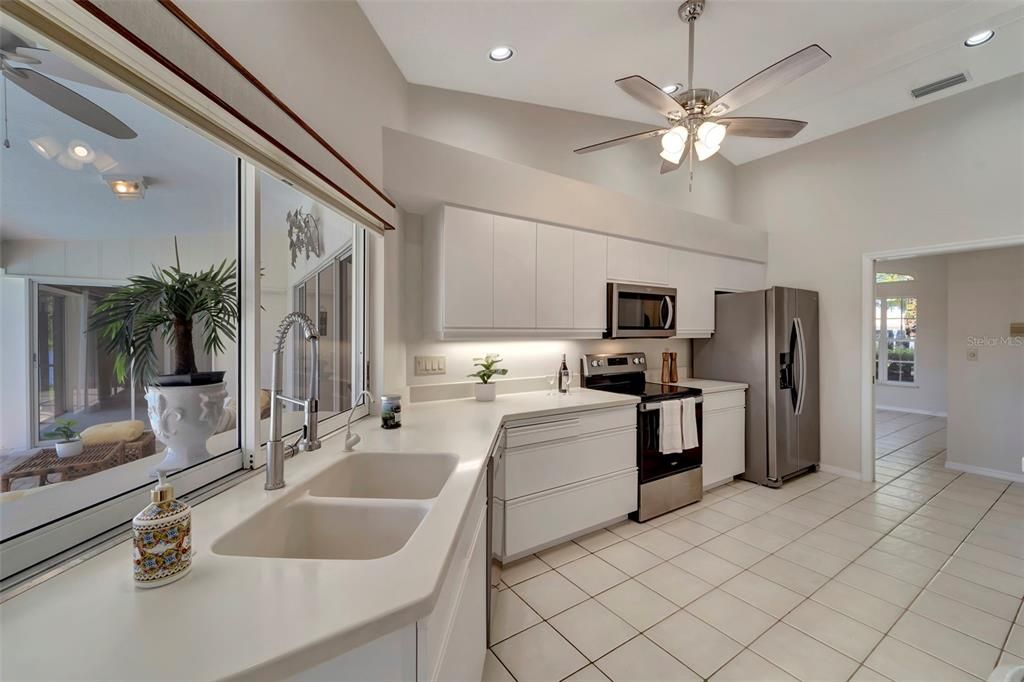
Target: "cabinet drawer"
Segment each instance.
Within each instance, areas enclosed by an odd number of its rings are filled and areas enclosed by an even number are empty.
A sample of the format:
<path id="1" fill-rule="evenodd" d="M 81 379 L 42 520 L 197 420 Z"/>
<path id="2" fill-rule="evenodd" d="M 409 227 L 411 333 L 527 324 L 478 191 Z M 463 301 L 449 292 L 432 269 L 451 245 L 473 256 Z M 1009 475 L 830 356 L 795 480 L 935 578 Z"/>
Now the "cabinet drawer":
<path id="1" fill-rule="evenodd" d="M 745 390 L 735 390 L 717 393 L 705 393 L 703 405 L 704 414 L 714 411 L 745 406 Z"/>
<path id="2" fill-rule="evenodd" d="M 504 456 L 504 499 L 510 500 L 636 466 L 636 427 L 627 427 L 616 431 L 583 436 L 576 438 L 506 449 Z"/>
<path id="3" fill-rule="evenodd" d="M 629 426 L 636 427 L 636 406 L 627 406 L 615 408 L 586 411 L 552 416 L 535 420 L 511 422 L 505 429 L 505 447 L 512 448 L 567 438 Z"/>
<path id="4" fill-rule="evenodd" d="M 504 512 L 506 525 L 504 555 L 507 561 L 559 540 L 574 536 L 636 510 L 637 506 L 637 473 L 635 468 L 505 503 Z"/>

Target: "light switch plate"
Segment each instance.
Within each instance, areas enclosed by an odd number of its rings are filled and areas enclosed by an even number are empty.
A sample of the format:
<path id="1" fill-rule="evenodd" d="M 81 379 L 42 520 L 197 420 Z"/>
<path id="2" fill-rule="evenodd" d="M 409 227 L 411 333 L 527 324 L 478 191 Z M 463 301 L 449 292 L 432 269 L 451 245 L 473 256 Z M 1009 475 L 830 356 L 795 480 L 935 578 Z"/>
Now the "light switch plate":
<path id="1" fill-rule="evenodd" d="M 423 376 L 446 375 L 446 356 L 415 356 L 414 361 L 414 376 Z"/>

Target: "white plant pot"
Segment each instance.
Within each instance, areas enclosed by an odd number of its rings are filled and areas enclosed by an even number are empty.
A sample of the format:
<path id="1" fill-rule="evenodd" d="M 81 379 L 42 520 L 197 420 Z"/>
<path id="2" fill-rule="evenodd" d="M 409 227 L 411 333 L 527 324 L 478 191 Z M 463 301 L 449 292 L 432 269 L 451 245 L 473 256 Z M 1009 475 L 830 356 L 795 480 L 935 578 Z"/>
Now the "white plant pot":
<path id="1" fill-rule="evenodd" d="M 496 396 L 496 385 L 492 383 L 482 384 L 484 383 L 473 384 L 476 401 L 487 402 L 494 401 Z"/>
<path id="2" fill-rule="evenodd" d="M 58 458 L 73 457 L 82 453 L 83 449 L 83 442 L 79 439 L 68 441 L 55 443 L 56 454 Z"/>
<path id="3" fill-rule="evenodd" d="M 156 471 L 174 471 L 193 465 L 211 457 L 205 443 L 215 433 L 223 417 L 228 396 L 225 382 L 215 384 L 196 386 L 149 386 L 146 393 L 150 421 L 154 435 L 168 448 L 165 457 L 157 467 Z"/>

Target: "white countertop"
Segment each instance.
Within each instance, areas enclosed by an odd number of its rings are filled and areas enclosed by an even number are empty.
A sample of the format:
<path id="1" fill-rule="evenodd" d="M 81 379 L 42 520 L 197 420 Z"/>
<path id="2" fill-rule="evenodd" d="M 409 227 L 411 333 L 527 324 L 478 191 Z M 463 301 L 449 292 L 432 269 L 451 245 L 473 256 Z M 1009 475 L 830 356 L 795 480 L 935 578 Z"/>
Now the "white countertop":
<path id="1" fill-rule="evenodd" d="M 744 383 L 720 381 L 716 380 L 692 378 L 678 380 L 675 384 L 680 386 L 699 389 L 705 394 L 741 390 L 748 389 L 748 384 Z"/>
<path id="2" fill-rule="evenodd" d="M 367 417 L 352 426 L 363 438 L 356 451 L 444 452 L 458 455 L 460 462 L 407 546 L 391 556 L 369 561 L 271 559 L 214 555 L 209 548 L 215 539 L 265 506 L 295 493 L 298 485 L 343 458 L 343 437 L 329 438 L 317 452 L 300 454 L 285 463 L 286 488 L 265 492 L 262 472 L 193 509 L 193 543 L 196 553 L 191 573 L 174 584 L 144 591 L 133 586 L 130 542 L 125 542 L 57 576 L 0 605 L 1 678 L 7 680 L 47 679 L 132 680 L 146 679 L 207 680 L 239 677 L 275 679 L 294 674 L 423 618 L 432 611 L 471 499 L 502 423 L 509 420 L 637 403 L 636 397 L 579 389 L 564 397 L 543 392 L 503 395 L 492 403 L 458 400 L 405 406 L 402 429 L 382 430 L 377 417 Z"/>

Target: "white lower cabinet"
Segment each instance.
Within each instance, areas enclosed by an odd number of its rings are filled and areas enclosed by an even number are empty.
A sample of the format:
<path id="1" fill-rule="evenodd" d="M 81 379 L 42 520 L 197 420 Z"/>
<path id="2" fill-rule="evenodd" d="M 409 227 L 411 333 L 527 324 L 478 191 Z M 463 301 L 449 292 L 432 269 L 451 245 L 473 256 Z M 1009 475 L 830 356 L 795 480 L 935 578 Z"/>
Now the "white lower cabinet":
<path id="1" fill-rule="evenodd" d="M 745 471 L 745 427 L 746 423 L 745 390 L 736 390 L 717 393 L 705 394 L 703 408 L 703 444 L 702 451 L 704 488 L 709 489 L 728 482 Z"/>
<path id="2" fill-rule="evenodd" d="M 565 539 L 574 537 L 637 510 L 636 423 L 635 406 L 582 412 L 511 424 L 505 430 L 502 449 L 497 455 L 494 496 L 494 551 L 505 563 Z"/>

